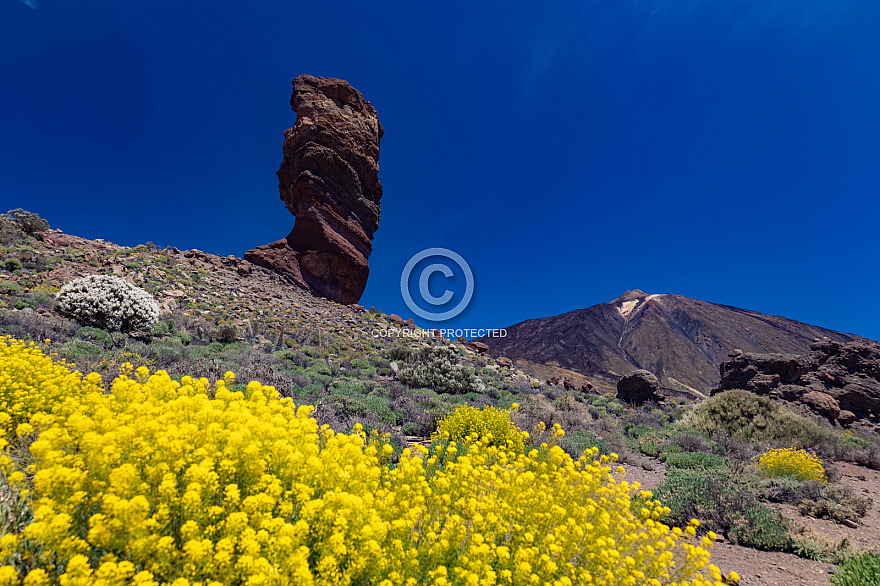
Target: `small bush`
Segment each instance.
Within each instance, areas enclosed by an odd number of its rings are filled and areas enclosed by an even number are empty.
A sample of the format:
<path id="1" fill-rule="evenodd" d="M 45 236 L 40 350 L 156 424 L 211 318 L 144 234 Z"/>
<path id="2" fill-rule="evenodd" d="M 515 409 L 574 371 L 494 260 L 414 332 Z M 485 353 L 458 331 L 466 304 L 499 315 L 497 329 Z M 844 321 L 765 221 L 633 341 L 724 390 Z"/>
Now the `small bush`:
<path id="1" fill-rule="evenodd" d="M 76 333 L 74 337 L 78 339 L 97 343 L 105 347 L 110 347 L 114 344 L 110 333 L 104 330 L 87 326 L 79 329 Z"/>
<path id="2" fill-rule="evenodd" d="M 574 458 L 578 458 L 588 449 L 593 447 L 597 448 L 600 454 L 610 454 L 611 452 L 607 443 L 597 437 L 594 433 L 585 430 L 581 430 L 570 434 L 565 437 L 559 446 L 562 448 Z"/>
<path id="3" fill-rule="evenodd" d="M 804 482 L 799 491 L 802 499 L 798 505 L 798 509 L 801 514 L 817 518 L 830 518 L 837 522 L 855 521 L 864 516 L 872 505 L 871 499 L 854 494 L 850 488 L 837 485 L 824 485 L 815 481 Z"/>
<path id="4" fill-rule="evenodd" d="M 722 467 L 727 461 L 726 459 L 714 454 L 702 452 L 680 452 L 678 453 L 668 453 L 665 462 L 670 468 L 693 469 L 713 469 Z"/>
<path id="5" fill-rule="evenodd" d="M 214 339 L 221 342 L 233 342 L 239 337 L 239 331 L 237 325 L 230 323 L 224 323 L 219 325 L 217 329 L 213 334 Z"/>
<path id="6" fill-rule="evenodd" d="M 17 258 L 9 258 L 5 260 L 4 265 L 7 271 L 12 272 L 22 269 L 22 265 L 21 261 Z"/>
<path id="7" fill-rule="evenodd" d="M 439 392 L 454 394 L 473 392 L 481 393 L 485 391 L 485 386 L 482 380 L 477 376 L 472 368 L 460 365 L 458 354 L 446 347 L 423 348 L 419 353 L 408 354 L 407 362 L 400 367 L 399 378 L 411 386 L 431 388 Z"/>
<path id="8" fill-rule="evenodd" d="M 68 354 L 74 361 L 78 361 L 84 358 L 94 358 L 100 356 L 104 353 L 104 349 L 100 346 L 83 340 L 73 340 L 66 345 L 66 350 Z"/>
<path id="9" fill-rule="evenodd" d="M 4 281 L 0 281 L 0 294 L 19 295 L 23 294 L 23 289 L 17 284 L 13 282 Z"/>
<path id="10" fill-rule="evenodd" d="M 700 404 L 682 420 L 682 428 L 692 430 L 707 436 L 726 435 L 732 438 L 748 441 L 773 441 L 799 448 L 818 445 L 830 434 L 817 424 L 790 411 L 768 397 L 759 396 L 744 390 L 730 390 L 711 397 Z"/>
<path id="11" fill-rule="evenodd" d="M 835 586 L 880 586 L 880 554 L 866 552 L 853 557 L 841 563 L 838 567 L 837 572 L 831 577 L 831 583 Z"/>
<path id="12" fill-rule="evenodd" d="M 788 550 L 792 543 L 788 533 L 788 524 L 781 514 L 759 503 L 755 494 L 726 475 L 704 470 L 679 470 L 671 470 L 666 480 L 655 492 L 655 497 L 670 509 L 665 522 L 676 522 L 697 517 L 707 529 L 723 533 L 735 544 L 770 550 Z"/>
<path id="13" fill-rule="evenodd" d="M 481 409 L 462 404 L 454 411 L 437 422 L 438 434 L 442 439 L 462 443 L 473 443 L 480 440 L 487 445 L 506 449 L 513 452 L 522 453 L 524 446 L 524 440 L 523 433 L 510 421 L 511 411 L 501 410 L 488 406 Z"/>
<path id="14" fill-rule="evenodd" d="M 26 234 L 34 234 L 38 232 L 44 231 L 49 229 L 49 224 L 45 219 L 41 218 L 38 214 L 18 208 L 7 212 L 6 218 L 17 224 Z"/>
<path id="15" fill-rule="evenodd" d="M 418 435 L 421 430 L 421 425 L 416 422 L 408 422 L 403 424 L 402 429 L 402 434 L 409 436 L 414 436 Z"/>
<path id="16" fill-rule="evenodd" d="M 759 455 L 756 459 L 759 468 L 762 474 L 770 478 L 783 476 L 790 477 L 803 481 L 813 480 L 822 483 L 826 482 L 826 475 L 821 460 L 813 454 L 802 449 L 773 449 Z"/>
<path id="17" fill-rule="evenodd" d="M 361 359 L 351 359 L 350 364 L 351 368 L 359 369 L 360 370 L 364 370 L 369 368 L 369 364 L 365 360 Z"/>
<path id="18" fill-rule="evenodd" d="M 77 279 L 64 285 L 56 296 L 58 312 L 74 319 L 84 326 L 91 326 L 110 331 L 120 331 L 127 332 L 138 329 L 150 330 L 158 319 L 159 311 L 158 307 L 150 294 L 120 278 L 114 276 L 98 275 Z"/>

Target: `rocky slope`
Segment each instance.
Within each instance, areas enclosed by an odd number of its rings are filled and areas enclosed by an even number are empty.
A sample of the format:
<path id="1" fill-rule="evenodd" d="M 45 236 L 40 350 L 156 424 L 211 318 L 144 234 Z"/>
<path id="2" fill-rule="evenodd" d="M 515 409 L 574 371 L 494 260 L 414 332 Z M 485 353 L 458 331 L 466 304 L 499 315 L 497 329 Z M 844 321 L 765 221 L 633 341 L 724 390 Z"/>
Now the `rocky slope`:
<path id="1" fill-rule="evenodd" d="M 842 333 L 780 317 L 670 294 L 649 294 L 636 290 L 627 292 L 613 301 L 551 317 L 530 320 L 508 327 L 507 338 L 486 338 L 479 340 L 489 346 L 491 355 L 512 358 L 527 372 L 534 371 L 533 364 L 570 370 L 585 375 L 601 390 L 611 391 L 621 377 L 636 369 L 646 370 L 657 376 L 664 389 L 699 398 L 706 395 L 720 380 L 719 367 L 733 349 L 759 353 L 777 352 L 807 354 L 814 339 L 824 337 L 844 343 L 863 339 L 855 335 Z"/>
<path id="2" fill-rule="evenodd" d="M 372 250 L 372 237 L 378 228 L 382 187 L 378 179 L 379 144 L 384 132 L 376 111 L 363 95 L 344 80 L 301 75 L 294 79 L 291 106 L 298 116 L 294 127 L 286 131 L 283 147 L 284 159 L 278 172 L 280 195 L 288 210 L 297 218 L 293 229 L 286 238 L 245 252 L 244 258 L 288 277 L 315 295 L 346 304 L 356 303 L 364 292 L 369 272 L 368 258 Z"/>

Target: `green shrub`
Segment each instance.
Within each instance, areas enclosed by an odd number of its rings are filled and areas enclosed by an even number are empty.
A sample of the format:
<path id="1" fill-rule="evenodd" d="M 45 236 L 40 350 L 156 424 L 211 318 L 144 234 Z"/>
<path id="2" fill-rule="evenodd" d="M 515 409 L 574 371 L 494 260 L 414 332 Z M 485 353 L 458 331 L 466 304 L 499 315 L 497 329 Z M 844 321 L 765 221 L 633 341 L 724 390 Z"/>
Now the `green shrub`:
<path id="1" fill-rule="evenodd" d="M 22 269 L 22 265 L 21 261 L 17 258 L 9 258 L 5 260 L 4 265 L 6 269 L 11 272 Z"/>
<path id="2" fill-rule="evenodd" d="M 817 424 L 788 410 L 772 399 L 742 390 L 730 390 L 714 396 L 701 403 L 687 416 L 682 420 L 682 427 L 709 436 L 720 434 L 747 441 L 775 441 L 798 448 L 813 446 L 823 441 L 831 433 L 824 430 Z"/>
<path id="3" fill-rule="evenodd" d="M 4 281 L 0 281 L 0 294 L 20 295 L 23 293 L 23 289 L 20 286 L 13 282 Z"/>
<path id="4" fill-rule="evenodd" d="M 169 327 L 167 323 L 162 321 L 160 321 L 155 324 L 153 328 L 152 333 L 156 335 L 167 335 L 170 331 Z"/>
<path id="5" fill-rule="evenodd" d="M 75 333 L 74 338 L 92 342 L 99 344 L 105 347 L 111 347 L 113 344 L 113 340 L 110 333 L 102 329 L 86 326 L 81 328 Z"/>
<path id="6" fill-rule="evenodd" d="M 73 340 L 67 344 L 67 351 L 74 361 L 75 361 L 81 358 L 87 358 L 99 356 L 104 353 L 103 348 L 92 343 L 82 340 Z"/>
<path id="7" fill-rule="evenodd" d="M 592 432 L 584 430 L 579 430 L 565 436 L 559 445 L 574 458 L 579 458 L 585 450 L 594 447 L 598 448 L 600 454 L 604 454 L 608 455 L 611 452 L 607 443 L 599 438 Z"/>
<path id="8" fill-rule="evenodd" d="M 350 366 L 355 369 L 364 370 L 370 368 L 370 366 L 365 360 L 357 358 L 350 360 Z"/>
<path id="9" fill-rule="evenodd" d="M 683 520 L 687 522 L 692 518 L 697 518 L 703 523 L 702 527 L 727 535 L 732 543 L 761 549 L 778 550 L 789 550 L 793 542 L 788 534 L 788 523 L 779 513 L 759 503 L 755 494 L 729 476 L 712 471 L 683 469 L 672 469 L 663 484 L 654 492 L 654 496 L 671 510 L 664 522 L 678 524 Z"/>
<path id="10" fill-rule="evenodd" d="M 831 583 L 835 586 L 880 586 L 880 554 L 866 552 L 850 558 L 843 562 L 838 566 L 837 571 L 831 578 Z"/>
<path id="11" fill-rule="evenodd" d="M 328 376 L 332 374 L 331 368 L 325 361 L 321 360 L 314 360 L 307 369 L 317 374 L 327 375 Z"/>
<path id="12" fill-rule="evenodd" d="M 421 425 L 416 422 L 408 422 L 403 424 L 402 429 L 402 434 L 409 436 L 414 436 L 418 434 L 421 429 Z"/>
<path id="13" fill-rule="evenodd" d="M 712 469 L 719 468 L 728 463 L 726 459 L 715 454 L 700 452 L 680 452 L 676 453 L 668 453 L 665 460 L 667 466 L 671 468 L 690 469 Z"/>

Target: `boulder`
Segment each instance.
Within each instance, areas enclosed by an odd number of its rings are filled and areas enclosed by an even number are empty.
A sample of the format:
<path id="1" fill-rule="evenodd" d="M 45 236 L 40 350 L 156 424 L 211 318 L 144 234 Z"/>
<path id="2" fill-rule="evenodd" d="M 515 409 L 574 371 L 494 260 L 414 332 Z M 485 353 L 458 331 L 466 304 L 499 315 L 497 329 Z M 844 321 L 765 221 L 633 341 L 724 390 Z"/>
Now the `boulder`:
<path id="1" fill-rule="evenodd" d="M 831 396 L 826 393 L 815 391 L 811 391 L 806 393 L 801 397 L 801 401 L 815 411 L 827 416 L 831 419 L 837 419 L 840 413 L 840 407 L 837 401 Z"/>
<path id="2" fill-rule="evenodd" d="M 512 368 L 513 366 L 513 362 L 508 358 L 503 356 L 501 357 L 496 358 L 496 363 L 501 366 L 505 368 Z"/>
<path id="3" fill-rule="evenodd" d="M 647 401 L 659 401 L 664 397 L 659 393 L 660 385 L 659 379 L 652 373 L 648 371 L 639 369 L 634 371 L 620 379 L 617 384 L 617 398 L 624 402 L 639 405 Z"/>
<path id="4" fill-rule="evenodd" d="M 841 410 L 838 416 L 838 422 L 844 425 L 848 425 L 854 422 L 857 418 L 856 414 L 851 411 L 845 410 Z"/>
<path id="5" fill-rule="evenodd" d="M 301 75 L 294 79 L 291 106 L 298 116 L 294 127 L 286 131 L 283 147 L 284 158 L 278 173 L 280 195 L 287 208 L 296 218 L 293 229 L 284 239 L 247 251 L 243 257 L 250 262 L 288 276 L 298 285 L 315 295 L 346 304 L 356 303 L 364 292 L 369 272 L 368 258 L 372 250 L 373 235 L 378 228 L 382 187 L 378 179 L 379 144 L 384 132 L 376 111 L 363 95 L 344 80 Z"/>
<path id="6" fill-rule="evenodd" d="M 485 343 L 474 341 L 466 343 L 466 347 L 476 353 L 480 354 L 484 354 L 488 352 L 489 348 Z"/>

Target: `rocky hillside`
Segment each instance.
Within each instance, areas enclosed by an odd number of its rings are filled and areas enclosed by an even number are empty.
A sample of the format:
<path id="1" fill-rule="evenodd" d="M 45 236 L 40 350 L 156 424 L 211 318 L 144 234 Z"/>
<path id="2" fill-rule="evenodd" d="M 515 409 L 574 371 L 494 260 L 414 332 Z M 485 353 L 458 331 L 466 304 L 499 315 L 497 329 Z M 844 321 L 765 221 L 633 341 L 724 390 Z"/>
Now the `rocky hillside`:
<path id="1" fill-rule="evenodd" d="M 637 368 L 655 373 L 664 388 L 698 397 L 704 396 L 720 382 L 719 367 L 733 349 L 739 349 L 749 353 L 775 353 L 808 354 L 813 340 L 824 337 L 843 343 L 864 339 L 855 335 L 842 333 L 780 317 L 670 294 L 650 294 L 636 290 L 627 292 L 613 301 L 551 317 L 530 320 L 508 327 L 507 338 L 487 338 L 479 340 L 488 345 L 491 355 L 512 358 L 525 371 L 547 376 L 554 367 L 586 375 L 599 389 L 613 387 L 621 377 Z"/>

